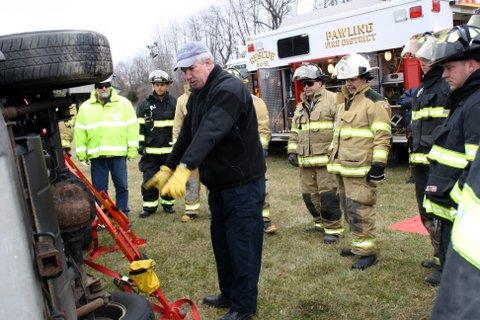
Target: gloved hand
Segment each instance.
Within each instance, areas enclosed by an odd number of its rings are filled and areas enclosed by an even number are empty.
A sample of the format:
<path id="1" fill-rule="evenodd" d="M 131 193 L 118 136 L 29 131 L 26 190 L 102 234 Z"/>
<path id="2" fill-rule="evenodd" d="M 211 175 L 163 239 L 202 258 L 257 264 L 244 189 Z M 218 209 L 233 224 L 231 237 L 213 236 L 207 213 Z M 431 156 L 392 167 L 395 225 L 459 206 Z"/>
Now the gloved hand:
<path id="1" fill-rule="evenodd" d="M 88 160 L 83 160 L 79 162 L 81 163 L 81 164 L 87 167 L 90 166 L 90 161 Z"/>
<path id="2" fill-rule="evenodd" d="M 263 154 L 264 158 L 268 157 L 268 150 L 267 149 L 263 149 Z"/>
<path id="3" fill-rule="evenodd" d="M 177 168 L 173 174 L 161 190 L 161 195 L 163 196 L 167 195 L 173 198 L 180 198 L 184 196 L 186 192 L 186 184 L 190 176 L 191 172 L 185 165 L 181 164 L 177 166 Z"/>
<path id="4" fill-rule="evenodd" d="M 288 156 L 288 160 L 291 165 L 297 167 L 299 166 L 298 159 L 298 158 L 297 154 L 294 153 L 290 153 Z"/>
<path id="5" fill-rule="evenodd" d="M 372 165 L 370 169 L 367 174 L 366 179 L 367 181 L 376 182 L 380 182 L 385 180 L 385 175 L 384 173 L 385 165 L 381 163 L 372 163 Z"/>
<path id="6" fill-rule="evenodd" d="M 172 170 L 168 167 L 164 165 L 162 165 L 157 173 L 150 179 L 145 183 L 143 187 L 147 190 L 152 188 L 153 187 L 157 188 L 160 191 L 165 184 L 166 184 L 168 180 L 172 175 L 173 174 Z"/>

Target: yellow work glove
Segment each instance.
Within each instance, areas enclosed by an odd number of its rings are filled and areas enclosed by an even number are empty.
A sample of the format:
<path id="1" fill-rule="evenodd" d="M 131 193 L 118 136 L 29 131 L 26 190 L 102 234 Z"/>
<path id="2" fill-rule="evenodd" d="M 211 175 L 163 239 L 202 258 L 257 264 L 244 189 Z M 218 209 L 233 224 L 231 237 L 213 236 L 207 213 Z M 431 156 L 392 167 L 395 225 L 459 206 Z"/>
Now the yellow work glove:
<path id="1" fill-rule="evenodd" d="M 150 179 L 144 184 L 144 188 L 148 190 L 154 187 L 158 189 L 160 191 L 162 188 L 167 182 L 172 175 L 172 170 L 168 167 L 164 165 L 162 165 L 157 173 Z"/>
<path id="2" fill-rule="evenodd" d="M 177 166 L 177 167 L 173 174 L 168 181 L 161 190 L 161 196 L 167 195 L 173 198 L 180 198 L 184 196 L 186 192 L 186 184 L 190 176 L 191 171 L 181 164 Z"/>

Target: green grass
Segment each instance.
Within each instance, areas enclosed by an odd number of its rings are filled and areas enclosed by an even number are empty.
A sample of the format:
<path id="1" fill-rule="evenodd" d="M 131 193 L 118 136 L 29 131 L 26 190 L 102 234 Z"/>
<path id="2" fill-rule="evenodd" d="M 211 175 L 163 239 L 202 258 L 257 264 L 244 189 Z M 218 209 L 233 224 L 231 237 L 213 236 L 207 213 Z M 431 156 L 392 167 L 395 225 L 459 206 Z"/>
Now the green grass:
<path id="1" fill-rule="evenodd" d="M 412 216 L 417 213 L 413 185 L 404 183 L 408 176 L 408 169 L 404 167 L 388 168 L 387 181 L 378 189 L 377 226 L 380 259 L 377 265 L 365 271 L 350 271 L 353 259 L 340 257 L 338 253 L 341 247 L 348 246 L 350 238 L 348 232 L 339 244 L 328 246 L 323 244 L 320 233 L 307 233 L 303 230 L 312 224 L 312 220 L 304 205 L 299 190 L 298 169 L 289 166 L 284 155 L 276 154 L 268 158 L 268 188 L 270 195 L 272 220 L 279 228 L 278 235 L 265 237 L 262 269 L 259 290 L 258 319 L 428 319 L 435 295 L 436 290 L 423 284 L 423 278 L 430 272 L 420 266 L 420 261 L 430 256 L 432 250 L 427 237 L 416 234 L 394 232 L 387 229 L 390 224 Z M 205 295 L 217 293 L 217 278 L 209 234 L 209 215 L 203 189 L 200 219 L 190 223 L 181 223 L 180 218 L 183 208 L 183 201 L 178 201 L 175 206 L 177 213 L 170 215 L 160 212 L 142 221 L 137 218 L 141 208 L 140 184 L 141 179 L 136 160 L 129 163 L 130 198 L 131 216 L 134 231 L 140 236 L 148 239 L 148 245 L 141 250 L 157 262 L 155 269 L 161 280 L 163 290 L 169 299 L 174 300 L 183 297 L 188 297 L 199 303 L 202 319 L 215 319 L 226 311 L 204 308 L 199 302 Z M 114 267 L 123 274 L 128 274 L 128 265 L 119 252 L 100 257 L 99 261 Z M 103 232 L 106 243 L 113 243 Z M 110 279 L 106 278 L 109 287 L 113 288 Z"/>

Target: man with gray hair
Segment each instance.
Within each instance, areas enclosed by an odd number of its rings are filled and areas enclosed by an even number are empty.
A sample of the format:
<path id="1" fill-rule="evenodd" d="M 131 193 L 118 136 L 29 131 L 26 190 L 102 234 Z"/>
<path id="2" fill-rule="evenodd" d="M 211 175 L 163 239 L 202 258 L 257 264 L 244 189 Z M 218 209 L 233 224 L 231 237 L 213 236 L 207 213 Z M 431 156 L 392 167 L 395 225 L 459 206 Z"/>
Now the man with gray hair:
<path id="1" fill-rule="evenodd" d="M 258 282 L 261 265 L 263 234 L 262 208 L 265 195 L 265 174 L 266 168 L 258 132 L 257 120 L 251 95 L 239 79 L 222 70 L 220 66 L 214 64 L 213 56 L 201 42 L 190 42 L 179 50 L 175 70 L 180 67 L 192 90 L 187 106 L 187 114 L 180 133 L 172 151 L 165 164 L 153 178 L 146 183 L 146 187 L 157 187 L 163 195 L 169 195 L 175 198 L 181 197 L 185 194 L 186 184 L 193 169 L 199 168 L 201 181 L 209 190 L 208 200 L 211 212 L 211 236 L 219 280 L 220 294 L 206 297 L 203 301 L 208 306 L 231 309 L 220 320 L 252 319 L 257 309 Z"/>

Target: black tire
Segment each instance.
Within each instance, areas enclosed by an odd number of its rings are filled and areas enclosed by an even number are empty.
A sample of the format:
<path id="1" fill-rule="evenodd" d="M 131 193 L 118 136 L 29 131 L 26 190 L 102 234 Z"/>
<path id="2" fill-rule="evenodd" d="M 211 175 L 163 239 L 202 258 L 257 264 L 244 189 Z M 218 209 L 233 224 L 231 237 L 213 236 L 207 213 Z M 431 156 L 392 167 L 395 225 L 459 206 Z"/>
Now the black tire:
<path id="1" fill-rule="evenodd" d="M 154 314 L 149 302 L 142 296 L 136 294 L 121 292 L 114 292 L 112 295 L 112 302 L 96 310 L 94 314 L 96 318 L 118 320 L 123 314 L 122 320 L 154 320 L 155 318 Z M 120 308 L 118 308 L 123 306 L 123 312 L 119 312 Z"/>
<path id="2" fill-rule="evenodd" d="M 0 37 L 0 50 L 5 56 L 6 60 L 0 63 L 0 93 L 26 91 L 44 88 L 58 89 L 79 86 L 93 83 L 104 80 L 112 74 L 113 68 L 108 40 L 101 34 L 91 31 L 64 30 L 47 31 L 13 34 Z"/>

